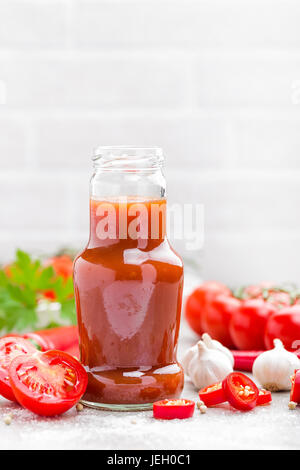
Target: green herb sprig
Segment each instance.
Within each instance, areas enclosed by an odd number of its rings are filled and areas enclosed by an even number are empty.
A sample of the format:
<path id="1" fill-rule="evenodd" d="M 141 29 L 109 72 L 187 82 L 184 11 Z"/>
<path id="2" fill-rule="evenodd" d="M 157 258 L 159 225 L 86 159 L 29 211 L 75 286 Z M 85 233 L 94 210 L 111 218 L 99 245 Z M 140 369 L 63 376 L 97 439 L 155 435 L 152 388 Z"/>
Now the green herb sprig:
<path id="1" fill-rule="evenodd" d="M 34 259 L 27 253 L 21 250 L 17 250 L 16 255 L 16 259 L 8 266 L 0 269 L 0 331 L 3 332 L 31 330 L 37 329 L 38 319 L 36 310 L 38 305 L 39 300 L 43 298 L 45 292 L 50 291 L 54 293 L 55 300 L 61 304 L 61 319 L 70 324 L 75 324 L 76 318 L 72 277 L 66 279 L 61 276 L 56 275 L 52 266 L 44 267 L 40 259 Z M 49 323 L 49 327 L 54 325 Z"/>

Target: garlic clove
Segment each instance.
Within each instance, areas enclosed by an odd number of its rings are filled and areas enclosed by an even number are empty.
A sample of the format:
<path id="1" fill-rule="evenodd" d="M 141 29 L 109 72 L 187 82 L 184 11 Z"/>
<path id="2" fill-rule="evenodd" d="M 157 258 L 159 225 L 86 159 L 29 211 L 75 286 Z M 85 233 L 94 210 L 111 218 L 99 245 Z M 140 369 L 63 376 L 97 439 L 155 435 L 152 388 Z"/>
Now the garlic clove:
<path id="1" fill-rule="evenodd" d="M 208 348 L 220 350 L 222 352 L 227 356 L 233 367 L 234 362 L 234 358 L 233 355 L 230 350 L 226 347 L 220 342 L 211 338 L 211 336 L 207 333 L 203 333 L 202 338 L 202 339 Z"/>
<path id="2" fill-rule="evenodd" d="M 208 348 L 204 341 L 200 340 L 197 344 L 198 351 L 192 358 L 188 366 L 188 374 L 194 384 L 197 388 L 202 388 L 224 379 L 229 373 L 233 371 L 231 362 L 227 356 L 222 352 L 220 350 Z"/>
<path id="3" fill-rule="evenodd" d="M 198 349 L 197 342 L 195 345 L 189 348 L 183 357 L 180 361 L 186 375 L 187 374 L 188 376 L 188 367 L 190 363 L 191 360 L 198 351 Z"/>

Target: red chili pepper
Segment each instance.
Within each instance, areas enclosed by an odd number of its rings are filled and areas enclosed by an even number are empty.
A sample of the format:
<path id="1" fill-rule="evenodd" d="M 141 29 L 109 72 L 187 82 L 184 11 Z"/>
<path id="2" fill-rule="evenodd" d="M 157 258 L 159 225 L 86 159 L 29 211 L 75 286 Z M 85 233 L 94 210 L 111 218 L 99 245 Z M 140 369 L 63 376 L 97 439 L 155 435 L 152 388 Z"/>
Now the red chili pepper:
<path id="1" fill-rule="evenodd" d="M 264 389 L 260 389 L 259 392 L 259 394 L 257 400 L 257 405 L 264 405 L 271 402 L 272 400 L 272 396 L 271 392 Z"/>
<path id="2" fill-rule="evenodd" d="M 255 360 L 263 351 L 255 351 L 235 350 L 231 350 L 232 353 L 234 358 L 234 369 L 237 370 L 248 371 L 252 371 L 252 367 Z"/>
<path id="3" fill-rule="evenodd" d="M 80 359 L 80 355 L 79 346 L 78 344 L 74 344 L 73 346 L 69 348 L 64 351 L 65 352 L 77 358 L 78 359 Z"/>
<path id="4" fill-rule="evenodd" d="M 176 399 L 172 400 L 166 399 L 153 403 L 153 414 L 154 418 L 159 419 L 168 419 L 166 420 L 175 419 L 184 419 L 192 417 L 194 413 L 195 403 L 194 401 L 185 399 Z"/>
<path id="5" fill-rule="evenodd" d="M 222 382 L 218 382 L 210 386 L 200 389 L 199 394 L 199 398 L 204 402 L 206 406 L 213 406 L 224 402 L 228 400 L 227 399 L 224 394 L 224 392 L 222 386 Z"/>
<path id="6" fill-rule="evenodd" d="M 65 351 L 77 345 L 78 345 L 78 331 L 77 326 L 66 326 L 62 327 L 59 327 L 41 330 L 25 334 L 22 336 L 26 339 L 30 339 L 39 346 L 42 351 L 46 351 L 50 349 L 53 349 Z"/>
<path id="7" fill-rule="evenodd" d="M 290 396 L 290 401 L 292 401 L 298 404 L 300 404 L 300 368 L 299 370 L 295 370 L 295 372 L 291 378 L 292 386 Z"/>
<path id="8" fill-rule="evenodd" d="M 234 370 L 248 371 L 252 371 L 253 364 L 256 359 L 260 354 L 264 352 L 265 351 L 256 351 L 236 350 L 231 350 L 232 353 L 234 358 Z M 300 352 L 296 353 L 295 351 L 295 353 L 300 360 Z"/>
<path id="9" fill-rule="evenodd" d="M 227 399 L 232 406 L 237 409 L 242 411 L 246 411 L 250 410 L 256 406 L 259 393 L 259 391 L 256 385 L 250 378 L 243 374 L 239 372 L 230 373 L 223 381 L 222 385 L 224 393 Z"/>

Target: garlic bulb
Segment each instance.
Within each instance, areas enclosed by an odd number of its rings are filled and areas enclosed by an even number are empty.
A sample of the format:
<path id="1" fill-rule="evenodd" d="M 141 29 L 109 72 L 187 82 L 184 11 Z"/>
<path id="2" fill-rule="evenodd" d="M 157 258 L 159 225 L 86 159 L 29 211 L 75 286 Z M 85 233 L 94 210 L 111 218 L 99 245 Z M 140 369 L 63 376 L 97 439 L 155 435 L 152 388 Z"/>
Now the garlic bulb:
<path id="1" fill-rule="evenodd" d="M 261 353 L 254 362 L 252 371 L 254 376 L 264 388 L 271 391 L 290 390 L 291 386 L 290 376 L 294 373 L 294 370 L 300 368 L 300 361 L 295 353 L 289 352 L 284 348 L 283 343 L 278 339 L 274 339 L 274 349 Z"/>
<path id="2" fill-rule="evenodd" d="M 230 350 L 226 347 L 222 345 L 219 341 L 212 339 L 208 333 L 203 333 L 202 338 L 203 341 L 207 347 L 211 349 L 215 349 L 219 350 L 225 354 L 229 359 L 233 367 L 234 362 L 234 358 L 233 355 Z"/>
<path id="3" fill-rule="evenodd" d="M 227 375 L 233 371 L 231 363 L 228 357 L 222 352 L 220 350 L 208 348 L 202 340 L 197 343 L 197 351 L 191 359 L 187 367 L 186 371 L 193 383 L 198 388 L 206 387 L 224 379 Z"/>

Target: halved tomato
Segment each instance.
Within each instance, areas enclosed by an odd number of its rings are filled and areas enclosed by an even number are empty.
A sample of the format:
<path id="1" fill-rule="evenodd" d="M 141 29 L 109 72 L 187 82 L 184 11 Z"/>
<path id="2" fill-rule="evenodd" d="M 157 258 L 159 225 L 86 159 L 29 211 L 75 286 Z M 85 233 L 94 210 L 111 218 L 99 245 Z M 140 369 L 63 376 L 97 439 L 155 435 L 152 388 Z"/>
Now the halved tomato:
<path id="1" fill-rule="evenodd" d="M 88 380 L 86 371 L 80 363 L 72 356 L 64 352 L 55 350 L 44 352 L 38 351 L 33 354 L 16 357 L 11 363 L 9 370 L 9 374 L 11 386 L 17 400 L 21 405 L 37 414 L 45 416 L 51 416 L 61 414 L 76 404 L 86 390 Z"/>
<path id="2" fill-rule="evenodd" d="M 7 335 L 7 336 L 0 338 L 0 394 L 5 398 L 12 401 L 16 401 L 16 399 L 10 384 L 9 377 L 9 367 L 12 360 L 18 356 L 23 355 L 35 353 L 36 349 L 29 341 L 24 339 L 19 336 Z"/>
<path id="3" fill-rule="evenodd" d="M 222 385 L 224 393 L 227 399 L 231 405 L 235 408 L 239 410 L 246 411 L 250 410 L 256 406 L 259 393 L 259 391 L 255 383 L 248 377 L 246 375 L 239 372 L 231 373 L 223 380 Z"/>
<path id="4" fill-rule="evenodd" d="M 228 400 L 227 399 L 224 394 L 224 392 L 222 386 L 222 382 L 218 382 L 214 384 L 204 388 L 200 389 L 199 394 L 199 398 L 204 402 L 206 406 L 213 406 L 224 402 Z"/>

